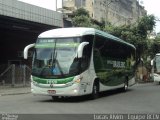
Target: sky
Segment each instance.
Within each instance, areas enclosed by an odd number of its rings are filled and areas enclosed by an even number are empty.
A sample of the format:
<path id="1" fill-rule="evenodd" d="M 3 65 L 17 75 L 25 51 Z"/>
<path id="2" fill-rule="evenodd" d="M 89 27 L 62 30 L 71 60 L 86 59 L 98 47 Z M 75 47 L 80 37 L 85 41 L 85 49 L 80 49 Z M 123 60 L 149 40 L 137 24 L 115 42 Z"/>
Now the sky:
<path id="1" fill-rule="evenodd" d="M 152 14 L 156 16 L 154 17 L 156 17 L 160 20 L 160 0 L 141 0 L 139 1 L 143 1 L 142 7 L 143 5 L 145 8 L 146 11 L 147 9 L 147 14 Z M 155 29 L 156 33 L 160 32 L 160 21 L 157 21 L 156 24 L 156 25 Z"/>
<path id="2" fill-rule="evenodd" d="M 148 14 L 152 14 L 159 18 L 160 20 L 160 10 L 159 12 L 160 6 L 160 0 L 140 0 L 138 1 L 142 4 L 141 5 L 145 7 L 145 11 L 146 9 Z M 52 10 L 56 10 L 56 0 L 18 0 L 21 1 L 32 4 L 38 6 Z M 155 29 L 156 33 L 160 32 L 160 21 L 157 21 Z M 57 8 L 61 8 L 62 6 L 62 0 L 57 0 Z"/>

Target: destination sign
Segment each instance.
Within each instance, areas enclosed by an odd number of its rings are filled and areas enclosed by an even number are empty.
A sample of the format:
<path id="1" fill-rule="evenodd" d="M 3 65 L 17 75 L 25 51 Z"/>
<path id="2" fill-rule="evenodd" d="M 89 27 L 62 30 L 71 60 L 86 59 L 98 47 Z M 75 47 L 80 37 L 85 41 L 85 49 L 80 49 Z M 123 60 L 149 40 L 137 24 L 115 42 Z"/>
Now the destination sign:
<path id="1" fill-rule="evenodd" d="M 55 39 L 49 39 L 45 38 L 47 39 L 38 39 L 38 43 L 54 43 L 55 41 Z"/>
<path id="2" fill-rule="evenodd" d="M 109 60 L 108 59 L 107 64 L 112 64 L 113 66 L 113 68 L 125 68 L 125 62 L 121 61 L 115 61 Z"/>

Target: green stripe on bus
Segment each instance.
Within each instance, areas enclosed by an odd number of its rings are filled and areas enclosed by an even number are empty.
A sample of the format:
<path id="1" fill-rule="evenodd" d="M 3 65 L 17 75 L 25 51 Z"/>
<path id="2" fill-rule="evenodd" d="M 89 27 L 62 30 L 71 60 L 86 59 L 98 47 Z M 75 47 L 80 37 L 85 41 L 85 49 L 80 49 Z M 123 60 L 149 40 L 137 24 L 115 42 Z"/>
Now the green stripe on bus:
<path id="1" fill-rule="evenodd" d="M 35 77 L 33 77 L 33 81 L 38 82 L 36 83 L 47 84 L 51 84 L 49 83 L 58 84 L 65 84 L 69 82 L 73 81 L 74 77 L 65 78 L 61 79 L 46 79 Z"/>
<path id="2" fill-rule="evenodd" d="M 101 72 L 100 69 L 97 73 L 97 75 L 100 79 L 100 81 L 103 85 L 108 86 L 115 86 L 120 85 L 124 83 L 126 79 L 126 76 L 128 76 L 128 80 L 130 80 L 133 76 L 134 78 L 133 74 L 134 76 L 134 71 L 130 70 L 120 69 L 118 70 L 111 71 L 104 70 L 104 73 L 101 69 Z"/>

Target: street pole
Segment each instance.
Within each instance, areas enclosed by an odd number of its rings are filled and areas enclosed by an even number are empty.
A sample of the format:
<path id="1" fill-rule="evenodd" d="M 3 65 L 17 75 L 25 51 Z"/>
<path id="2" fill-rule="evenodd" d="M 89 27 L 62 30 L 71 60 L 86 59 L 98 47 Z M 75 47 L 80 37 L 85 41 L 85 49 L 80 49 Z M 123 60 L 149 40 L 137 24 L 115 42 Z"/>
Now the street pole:
<path id="1" fill-rule="evenodd" d="M 140 11 L 140 7 L 139 9 L 140 5 L 139 7 L 140 3 L 139 5 L 139 0 L 138 1 L 138 24 L 139 22 L 139 18 L 140 12 L 139 14 Z"/>
<path id="2" fill-rule="evenodd" d="M 81 9 L 82 7 L 82 0 L 81 1 Z"/>
<path id="3" fill-rule="evenodd" d="M 63 18 L 62 16 L 63 19 L 63 27 L 65 27 L 65 23 L 64 22 L 65 22 L 64 17 L 64 4 L 63 0 L 62 1 L 62 14 Z"/>
<path id="4" fill-rule="evenodd" d="M 57 0 L 55 1 L 56 3 L 55 2 L 56 5 L 56 12 L 57 10 Z"/>
<path id="5" fill-rule="evenodd" d="M 12 64 L 12 87 L 16 86 L 15 85 L 15 64 Z"/>
<path id="6" fill-rule="evenodd" d="M 23 65 L 22 69 L 23 67 L 23 86 L 26 86 L 26 65 Z"/>

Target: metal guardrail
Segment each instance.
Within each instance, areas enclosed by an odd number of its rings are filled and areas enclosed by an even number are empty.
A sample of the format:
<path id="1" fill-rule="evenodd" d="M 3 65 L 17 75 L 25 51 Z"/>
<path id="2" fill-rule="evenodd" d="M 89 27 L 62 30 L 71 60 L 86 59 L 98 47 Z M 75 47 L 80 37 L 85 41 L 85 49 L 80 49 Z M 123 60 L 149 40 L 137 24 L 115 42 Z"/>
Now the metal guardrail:
<path id="1" fill-rule="evenodd" d="M 30 85 L 30 78 L 31 70 L 28 66 L 24 65 L 17 65 L 13 64 L 11 65 L 7 68 L 0 74 L 0 85 L 4 86 L 8 85 L 6 86 L 10 85 L 14 87 L 15 86 L 26 86 Z"/>

